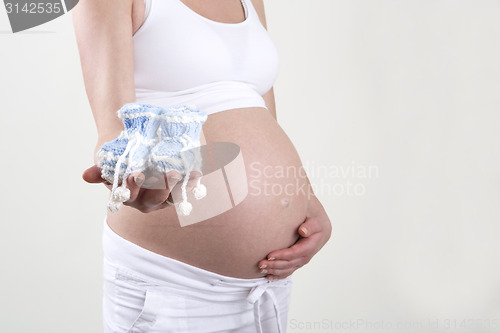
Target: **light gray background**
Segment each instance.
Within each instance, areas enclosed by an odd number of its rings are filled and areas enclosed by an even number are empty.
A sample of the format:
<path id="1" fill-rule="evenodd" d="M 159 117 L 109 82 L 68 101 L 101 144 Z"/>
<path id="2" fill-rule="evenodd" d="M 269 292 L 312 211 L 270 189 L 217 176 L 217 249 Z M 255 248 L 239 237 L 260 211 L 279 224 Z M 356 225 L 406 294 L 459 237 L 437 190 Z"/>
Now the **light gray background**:
<path id="1" fill-rule="evenodd" d="M 296 272 L 288 332 L 395 332 L 380 324 L 397 326 L 397 320 L 406 320 L 406 325 L 439 325 L 439 332 L 459 332 L 452 328 L 463 320 L 490 320 L 500 326 L 500 112 L 500 0 L 444 1 L 266 0 L 268 27 L 281 55 L 281 71 L 275 87 L 278 120 L 296 146 L 333 224 L 333 238 L 306 267 Z M 101 332 L 101 234 L 107 191 L 103 186 L 85 184 L 79 175 L 91 164 L 96 132 L 85 92 L 70 14 L 20 34 L 10 35 L 7 14 L 0 10 L 0 89 L 2 116 L 0 135 L 1 164 L 0 257 L 0 321 L 4 332 L 63 332 L 80 333 Z M 418 332 L 432 332 L 424 327 Z M 368 330 L 365 325 L 378 325 Z"/>

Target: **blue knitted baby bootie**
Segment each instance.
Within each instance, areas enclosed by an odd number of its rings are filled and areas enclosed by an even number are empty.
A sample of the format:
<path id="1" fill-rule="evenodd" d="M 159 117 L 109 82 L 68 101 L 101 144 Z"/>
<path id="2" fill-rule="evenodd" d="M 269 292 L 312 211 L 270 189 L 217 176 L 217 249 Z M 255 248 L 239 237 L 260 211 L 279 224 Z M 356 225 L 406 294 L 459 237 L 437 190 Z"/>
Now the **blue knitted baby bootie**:
<path id="1" fill-rule="evenodd" d="M 127 103 L 118 112 L 118 117 L 122 119 L 125 128 L 116 139 L 103 144 L 97 155 L 98 159 L 98 165 L 102 170 L 102 177 L 113 184 L 108 208 L 112 211 L 117 211 L 120 207 L 122 203 L 130 198 L 130 192 L 126 186 L 126 180 L 129 175 L 136 171 L 142 171 L 148 167 L 149 155 L 152 147 L 157 144 L 159 139 L 157 133 L 160 122 L 160 114 L 164 111 L 160 108 L 152 105 L 139 103 Z"/>
<path id="2" fill-rule="evenodd" d="M 190 172 L 197 171 L 201 173 L 201 157 L 199 152 L 200 142 L 199 140 L 203 123 L 207 120 L 207 115 L 193 106 L 177 106 L 165 109 L 162 115 L 161 130 L 161 141 L 151 150 L 151 161 L 158 171 L 165 173 L 174 170 L 178 171 L 184 178 L 181 188 L 182 192 L 182 202 L 176 205 L 177 211 L 180 215 L 189 215 L 192 209 L 192 205 L 187 200 L 186 186 L 189 180 Z M 199 179 L 193 191 L 195 198 L 199 200 L 206 195 L 206 187 L 201 183 Z"/>
<path id="3" fill-rule="evenodd" d="M 98 162 L 97 160 L 97 165 L 101 170 L 101 177 L 111 183 L 113 183 L 116 164 L 120 156 L 124 153 L 130 138 L 139 129 L 133 126 L 132 122 L 128 121 L 122 116 L 124 125 L 124 129 L 116 139 L 107 142 L 102 145 L 97 154 Z M 125 110 L 132 109 L 137 105 L 130 103 L 125 105 L 118 111 L 119 117 Z M 128 166 L 122 162 L 121 168 L 125 169 Z"/>

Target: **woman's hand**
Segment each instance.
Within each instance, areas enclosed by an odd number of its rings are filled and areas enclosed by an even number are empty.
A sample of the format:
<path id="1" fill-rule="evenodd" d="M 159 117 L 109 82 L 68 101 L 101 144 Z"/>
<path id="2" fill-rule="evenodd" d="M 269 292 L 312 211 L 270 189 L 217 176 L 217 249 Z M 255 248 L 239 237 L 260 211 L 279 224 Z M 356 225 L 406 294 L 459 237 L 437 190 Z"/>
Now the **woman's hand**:
<path id="1" fill-rule="evenodd" d="M 162 184 L 164 188 L 152 189 L 147 189 L 142 187 L 146 180 L 143 173 L 137 172 L 130 175 L 127 180 L 127 187 L 130 191 L 130 199 L 122 204 L 135 208 L 144 213 L 148 213 L 159 209 L 163 209 L 170 206 L 170 205 L 166 203 L 167 198 L 172 203 L 171 193 L 176 184 L 178 184 L 181 179 L 181 175 L 176 171 L 172 171 L 164 175 L 164 181 Z M 101 169 L 95 165 L 85 170 L 82 177 L 87 183 L 103 183 L 111 191 L 112 185 L 101 177 Z M 194 186 L 201 175 L 196 172 L 192 172 L 187 186 L 187 190 Z"/>
<path id="2" fill-rule="evenodd" d="M 330 237 L 332 228 L 331 223 L 323 207 L 315 195 L 308 201 L 308 208 L 305 221 L 299 226 L 298 231 L 300 238 L 291 247 L 274 251 L 268 254 L 266 259 L 259 261 L 258 266 L 263 273 L 268 273 L 265 278 L 272 279 L 281 279 L 290 275 L 296 270 L 309 262 L 314 255 L 326 244 Z"/>

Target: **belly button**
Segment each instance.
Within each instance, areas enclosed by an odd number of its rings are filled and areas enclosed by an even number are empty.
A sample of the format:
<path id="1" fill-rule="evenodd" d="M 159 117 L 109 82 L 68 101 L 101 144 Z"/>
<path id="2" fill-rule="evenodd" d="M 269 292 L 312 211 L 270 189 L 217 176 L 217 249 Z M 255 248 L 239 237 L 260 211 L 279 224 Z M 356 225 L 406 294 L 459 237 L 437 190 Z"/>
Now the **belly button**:
<path id="1" fill-rule="evenodd" d="M 290 203 L 290 200 L 286 198 L 283 198 L 281 201 L 282 206 L 284 207 L 288 207 Z"/>

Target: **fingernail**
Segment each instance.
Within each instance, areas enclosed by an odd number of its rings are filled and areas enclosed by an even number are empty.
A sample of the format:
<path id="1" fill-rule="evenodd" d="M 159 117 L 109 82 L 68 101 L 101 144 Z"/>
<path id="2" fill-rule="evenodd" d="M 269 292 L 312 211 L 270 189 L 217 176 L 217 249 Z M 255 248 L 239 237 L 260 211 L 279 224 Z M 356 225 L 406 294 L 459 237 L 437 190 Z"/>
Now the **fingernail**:
<path id="1" fill-rule="evenodd" d="M 271 257 L 267 260 L 271 260 L 269 261 L 274 260 L 276 259 L 273 257 Z"/>
<path id="2" fill-rule="evenodd" d="M 267 267 L 267 266 L 268 265 L 264 264 L 258 268 L 263 269 Z"/>
<path id="3" fill-rule="evenodd" d="M 145 179 L 144 175 L 140 174 L 134 177 L 134 181 L 138 186 L 142 185 L 145 180 Z"/>
<path id="4" fill-rule="evenodd" d="M 267 273 L 267 270 L 263 269 L 259 272 L 264 274 Z"/>
<path id="5" fill-rule="evenodd" d="M 308 231 L 305 227 L 301 227 L 301 229 L 305 236 L 306 234 L 307 236 Z"/>

